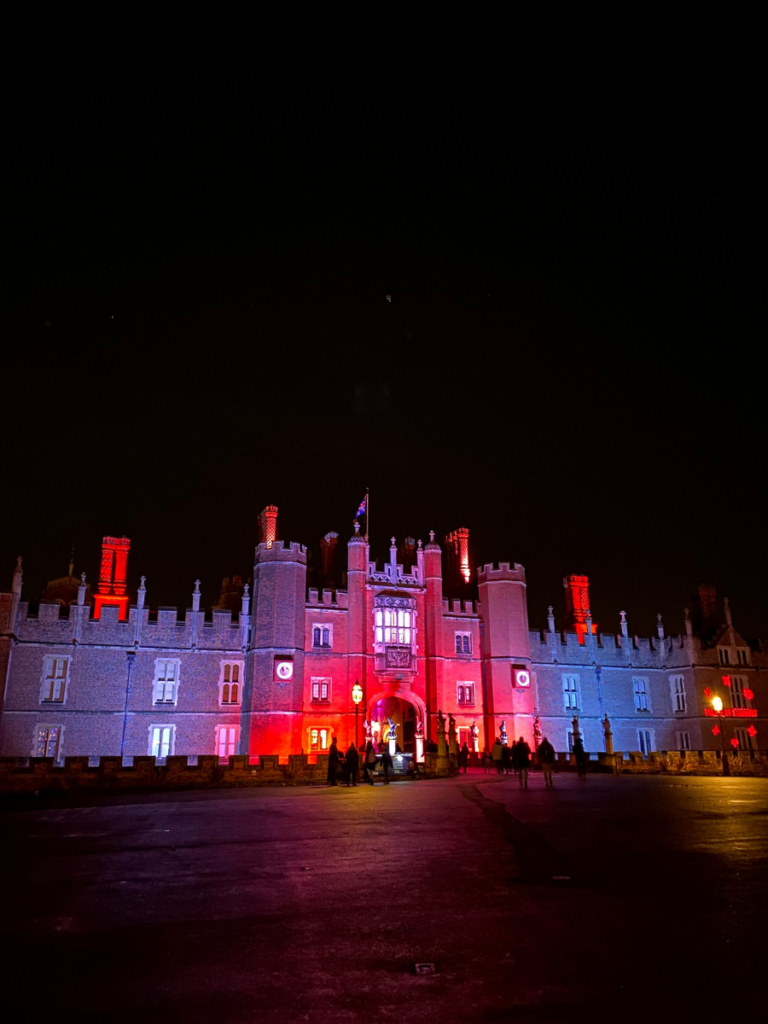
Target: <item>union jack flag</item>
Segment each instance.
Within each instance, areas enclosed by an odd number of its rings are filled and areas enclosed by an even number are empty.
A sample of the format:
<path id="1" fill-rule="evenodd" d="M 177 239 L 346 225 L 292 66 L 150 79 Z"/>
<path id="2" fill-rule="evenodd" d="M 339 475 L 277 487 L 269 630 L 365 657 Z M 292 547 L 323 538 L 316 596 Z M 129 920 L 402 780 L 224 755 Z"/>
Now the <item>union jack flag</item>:
<path id="1" fill-rule="evenodd" d="M 356 519 L 365 514 L 367 505 L 367 493 L 362 501 L 354 518 Z"/>

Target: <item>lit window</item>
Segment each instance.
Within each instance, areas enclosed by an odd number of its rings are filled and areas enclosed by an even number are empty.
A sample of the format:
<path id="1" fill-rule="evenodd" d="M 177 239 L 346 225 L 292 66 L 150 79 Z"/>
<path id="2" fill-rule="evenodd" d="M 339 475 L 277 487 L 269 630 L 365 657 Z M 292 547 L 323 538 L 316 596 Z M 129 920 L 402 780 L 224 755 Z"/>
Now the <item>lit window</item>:
<path id="1" fill-rule="evenodd" d="M 579 706 L 579 676 L 568 674 L 562 676 L 563 684 L 563 690 L 564 706 L 566 710 L 578 710 Z"/>
<path id="2" fill-rule="evenodd" d="M 474 704 L 474 685 L 471 683 L 459 683 L 457 686 L 457 700 L 460 705 Z"/>
<path id="3" fill-rule="evenodd" d="M 312 644 L 313 648 L 328 649 L 332 648 L 332 626 L 320 623 L 313 625 L 312 632 Z"/>
<path id="4" fill-rule="evenodd" d="M 175 704 L 177 700 L 180 663 L 180 659 L 155 659 L 155 676 L 153 686 L 154 704 Z"/>
<path id="5" fill-rule="evenodd" d="M 149 730 L 150 737 L 149 750 L 149 755 L 157 758 L 164 759 L 168 756 L 173 754 L 174 750 L 175 727 L 171 725 L 159 725 L 157 726 L 151 726 Z"/>
<path id="6" fill-rule="evenodd" d="M 639 749 L 643 756 L 650 754 L 654 747 L 653 734 L 653 730 L 640 729 L 642 730 L 638 730 L 638 737 Z"/>
<path id="7" fill-rule="evenodd" d="M 734 676 L 730 676 L 731 683 L 730 687 L 731 701 L 732 708 L 746 708 L 750 706 L 747 697 L 744 692 L 747 688 L 747 679 L 743 676 Z"/>
<path id="8" fill-rule="evenodd" d="M 633 689 L 634 703 L 636 711 L 644 712 L 649 710 L 647 689 L 648 685 L 648 680 L 641 677 L 633 677 L 632 681 Z"/>
<path id="9" fill-rule="evenodd" d="M 455 648 L 457 654 L 470 654 L 472 649 L 471 640 L 471 634 L 467 633 L 455 632 Z"/>
<path id="10" fill-rule="evenodd" d="M 330 700 L 331 678 L 313 678 L 311 680 L 311 698 L 312 702 L 327 702 Z"/>
<path id="11" fill-rule="evenodd" d="M 61 756 L 61 739 L 63 731 L 61 725 L 41 725 L 37 727 L 37 734 L 35 752 L 34 756 L 41 757 L 50 757 L 58 760 Z"/>
<path id="12" fill-rule="evenodd" d="M 679 731 L 676 733 L 677 745 L 677 749 L 681 751 L 687 751 L 691 749 L 690 738 L 689 732 L 685 731 Z"/>
<path id="13" fill-rule="evenodd" d="M 241 674 L 243 667 L 243 662 L 223 662 L 222 667 L 220 689 L 220 705 L 239 705 L 241 693 Z"/>
<path id="14" fill-rule="evenodd" d="M 67 684 L 71 657 L 45 657 L 40 702 L 51 702 L 64 703 L 66 698 Z"/>
<path id="15" fill-rule="evenodd" d="M 724 648 L 718 648 L 719 660 L 721 665 L 730 665 L 729 651 Z"/>
<path id="16" fill-rule="evenodd" d="M 682 712 L 686 711 L 686 701 L 684 677 L 680 675 L 669 676 L 672 710 L 675 712 Z"/>
<path id="17" fill-rule="evenodd" d="M 220 758 L 226 758 L 237 753 L 237 749 L 239 729 L 237 726 L 227 726 L 221 725 L 216 727 L 216 747 L 217 753 Z"/>
<path id="18" fill-rule="evenodd" d="M 375 641 L 377 645 L 410 647 L 412 642 L 413 618 L 414 614 L 405 599 L 386 598 L 381 600 L 391 601 L 393 605 L 383 604 L 375 609 L 374 617 Z"/>
<path id="19" fill-rule="evenodd" d="M 310 731 L 310 750 L 326 750 L 328 747 L 328 738 L 330 730 L 326 728 L 312 728 Z"/>
<path id="20" fill-rule="evenodd" d="M 459 705 L 475 705 L 475 686 L 474 682 L 457 683 L 457 700 Z"/>

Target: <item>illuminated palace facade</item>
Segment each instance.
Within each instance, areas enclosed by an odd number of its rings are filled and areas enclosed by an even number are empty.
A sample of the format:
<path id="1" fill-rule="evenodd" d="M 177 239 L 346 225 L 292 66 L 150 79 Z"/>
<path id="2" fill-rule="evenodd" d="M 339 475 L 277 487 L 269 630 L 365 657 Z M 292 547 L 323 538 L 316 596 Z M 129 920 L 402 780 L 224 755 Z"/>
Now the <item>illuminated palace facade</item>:
<path id="1" fill-rule="evenodd" d="M 384 742 L 393 722 L 402 748 L 418 757 L 438 735 L 438 712 L 455 725 L 457 741 L 480 751 L 501 734 L 524 736 L 533 747 L 545 734 L 559 751 L 569 750 L 577 727 L 589 752 L 604 751 L 607 715 L 616 751 L 694 750 L 763 747 L 768 689 L 768 647 L 747 641 L 735 630 L 726 601 L 720 622 L 711 588 L 702 588 L 681 636 L 666 636 L 660 619 L 653 637 L 633 636 L 622 612 L 615 633 L 600 633 L 590 616 L 587 577 L 566 577 L 566 616 L 559 629 L 550 606 L 544 628 L 529 628 L 525 568 L 513 562 L 482 566 L 472 578 L 466 529 L 448 535 L 444 552 L 435 540 L 392 544 L 385 564 L 372 563 L 368 543 L 357 527 L 348 542 L 344 586 L 330 585 L 339 536 L 332 532 L 321 541 L 322 569 L 312 569 L 305 545 L 277 541 L 277 508 L 267 507 L 260 517 L 261 539 L 254 556 L 253 591 L 239 579 L 226 580 L 218 606 L 206 615 L 197 583 L 184 618 L 171 608 L 147 609 L 144 576 L 132 605 L 125 586 L 129 540 L 105 537 L 97 594 L 72 573 L 50 583 L 35 613 L 23 599 L 21 559 L 9 593 L 0 594 L 0 671 L 4 680 L 0 754 L 15 756 L 219 754 L 321 753 L 335 734 L 342 748 L 368 734 Z M 359 708 L 352 700 L 356 681 L 363 691 Z M 712 707 L 719 696 L 725 708 L 718 718 Z"/>

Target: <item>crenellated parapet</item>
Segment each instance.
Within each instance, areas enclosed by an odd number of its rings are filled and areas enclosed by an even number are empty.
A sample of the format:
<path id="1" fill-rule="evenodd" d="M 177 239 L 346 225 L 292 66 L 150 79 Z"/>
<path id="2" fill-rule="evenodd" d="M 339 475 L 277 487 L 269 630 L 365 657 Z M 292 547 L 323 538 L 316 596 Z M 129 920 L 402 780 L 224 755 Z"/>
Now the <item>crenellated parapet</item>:
<path id="1" fill-rule="evenodd" d="M 477 574 L 478 584 L 508 580 L 510 581 L 524 583 L 526 582 L 525 569 L 522 565 L 514 562 L 512 566 L 507 562 L 499 562 L 498 565 L 495 563 L 489 563 L 477 569 Z"/>
<path id="2" fill-rule="evenodd" d="M 258 544 L 255 550 L 255 564 L 282 562 L 295 562 L 306 565 L 307 559 L 307 546 L 296 542 L 285 542 L 275 541 L 270 545 L 263 543 Z"/>
<path id="3" fill-rule="evenodd" d="M 349 606 L 349 593 L 345 590 L 330 590 L 326 589 L 320 590 L 316 588 L 309 588 L 306 605 L 310 608 L 338 610 L 346 610 Z"/>
<path id="4" fill-rule="evenodd" d="M 450 599 L 444 598 L 442 602 L 443 614 L 445 615 L 467 617 L 478 617 L 478 612 L 473 601 L 469 600 L 464 601 L 460 599 Z"/>

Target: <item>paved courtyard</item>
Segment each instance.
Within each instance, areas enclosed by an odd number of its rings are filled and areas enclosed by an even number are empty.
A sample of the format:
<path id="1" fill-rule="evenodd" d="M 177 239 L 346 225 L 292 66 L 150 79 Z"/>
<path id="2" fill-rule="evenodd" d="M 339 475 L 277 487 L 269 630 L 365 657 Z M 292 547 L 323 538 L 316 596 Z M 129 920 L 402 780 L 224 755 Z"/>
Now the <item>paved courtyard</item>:
<path id="1" fill-rule="evenodd" d="M 460 778 L 351 789 L 271 789 L 115 798 L 86 806 L 46 807 L 2 814 L 3 944 L 10 973 L 4 996 L 14 1007 L 5 1020 L 188 1022 L 291 1024 L 295 1022 L 554 1022 L 580 1020 L 721 1020 L 766 1018 L 764 927 L 768 885 L 768 780 L 661 777 L 559 776 L 551 792 L 537 775 L 523 792 L 514 778 L 471 773 Z M 436 974 L 417 975 L 414 964 L 434 964 Z"/>

